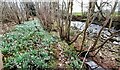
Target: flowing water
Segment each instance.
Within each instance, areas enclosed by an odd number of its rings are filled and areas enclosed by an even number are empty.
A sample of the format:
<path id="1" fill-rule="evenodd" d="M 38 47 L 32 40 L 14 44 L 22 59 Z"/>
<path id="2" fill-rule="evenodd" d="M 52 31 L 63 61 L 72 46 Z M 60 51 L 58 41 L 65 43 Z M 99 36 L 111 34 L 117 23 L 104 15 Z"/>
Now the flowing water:
<path id="1" fill-rule="evenodd" d="M 92 24 L 88 27 L 87 32 L 90 34 L 87 36 L 91 37 L 95 37 L 102 27 L 102 26 L 94 24 Z M 75 27 L 79 29 L 81 32 L 85 27 L 85 22 L 73 21 L 71 22 L 71 26 Z M 104 38 L 108 38 L 109 34 L 110 35 L 110 31 L 109 33 L 108 28 L 104 28 L 101 34 Z M 120 35 L 113 37 L 114 40 L 117 40 L 112 42 L 114 43 L 112 44 L 115 44 L 120 45 Z M 111 30 L 111 32 L 115 32 L 116 30 L 113 28 L 109 29 Z"/>
<path id="2" fill-rule="evenodd" d="M 89 37 L 93 37 L 97 35 L 98 32 L 99 34 L 99 32 L 102 27 L 103 26 L 100 26 L 95 24 L 91 24 L 87 30 L 88 34 L 89 32 Z M 89 68 L 89 70 L 106 70 L 100 66 L 93 61 L 91 60 L 88 61 L 84 62 L 87 64 L 88 64 Z M 76 28 L 80 30 L 81 32 L 85 27 L 85 22 L 73 21 L 71 22 L 71 26 Z M 108 35 L 110 35 L 109 30 L 108 32 L 108 28 L 104 28 L 102 32 L 102 35 L 107 38 L 108 38 Z M 113 44 L 115 44 L 120 45 L 120 36 L 119 35 L 113 38 L 119 41 L 118 42 L 114 41 Z M 115 32 L 116 30 L 115 31 L 112 27 L 111 32 Z"/>

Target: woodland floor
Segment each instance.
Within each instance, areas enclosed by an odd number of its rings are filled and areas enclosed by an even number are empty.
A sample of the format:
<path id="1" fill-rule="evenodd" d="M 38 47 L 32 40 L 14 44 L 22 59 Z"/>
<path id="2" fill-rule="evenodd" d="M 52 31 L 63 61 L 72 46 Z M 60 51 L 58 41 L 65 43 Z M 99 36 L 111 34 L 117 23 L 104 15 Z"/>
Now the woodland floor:
<path id="1" fill-rule="evenodd" d="M 118 45 L 113 45 L 112 43 L 108 42 L 107 45 L 106 43 L 104 48 L 102 48 L 102 49 L 95 57 L 91 58 L 88 58 L 94 60 L 95 62 L 101 66 L 106 69 L 110 68 L 112 70 L 115 68 L 119 68 L 120 70 L 120 46 Z M 55 51 L 57 55 L 58 53 L 58 56 L 57 56 L 59 60 L 58 62 L 58 66 L 62 67 L 63 65 L 64 67 L 64 63 L 68 63 L 67 62 L 64 56 L 63 49 L 61 46 L 62 45 L 58 43 L 57 46 L 56 50 Z M 7 32 L 11 29 L 16 25 L 15 23 L 11 24 L 12 23 L 5 23 L 4 25 L 0 24 L 0 34 L 3 34 Z M 78 49 L 80 48 L 79 44 L 80 45 L 79 41 L 80 43 L 81 37 L 80 39 L 81 35 L 78 40 L 74 43 L 74 47 Z M 55 32 L 51 32 L 51 33 L 56 34 Z M 93 54 L 92 52 L 91 54 Z"/>
<path id="2" fill-rule="evenodd" d="M 113 70 L 120 69 L 120 45 L 116 45 L 112 43 L 109 41 L 104 45 L 104 46 L 95 57 L 91 57 L 87 59 L 89 60 L 90 59 L 94 61 L 99 65 L 106 69 L 111 70 Z M 79 43 L 81 40 L 81 39 L 80 37 L 76 43 L 75 41 L 75 46 L 78 50 L 80 47 L 79 45 L 81 44 Z M 88 40 L 87 44 L 90 46 L 90 44 L 95 40 L 90 39 L 90 41 L 88 37 L 87 41 Z M 89 53 L 92 55 L 96 54 L 95 53 L 94 51 L 93 53 Z M 98 44 L 101 43 L 100 41 Z"/>

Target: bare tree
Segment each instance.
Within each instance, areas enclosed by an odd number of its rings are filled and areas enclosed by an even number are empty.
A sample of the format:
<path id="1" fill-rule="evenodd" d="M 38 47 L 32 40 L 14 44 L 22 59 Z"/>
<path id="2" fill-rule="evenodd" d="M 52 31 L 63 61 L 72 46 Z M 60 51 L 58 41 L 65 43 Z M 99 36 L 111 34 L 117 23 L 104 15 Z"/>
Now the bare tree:
<path id="1" fill-rule="evenodd" d="M 89 26 L 93 21 L 95 18 L 93 14 L 94 12 L 95 6 L 95 2 L 93 2 L 90 0 L 89 5 L 89 10 L 87 20 L 85 26 L 85 28 L 83 34 L 84 34 L 83 37 L 81 47 L 80 51 L 82 51 L 84 44 L 84 43 L 86 36 L 86 32 Z M 91 20 L 92 20 L 92 21 L 91 22 Z"/>

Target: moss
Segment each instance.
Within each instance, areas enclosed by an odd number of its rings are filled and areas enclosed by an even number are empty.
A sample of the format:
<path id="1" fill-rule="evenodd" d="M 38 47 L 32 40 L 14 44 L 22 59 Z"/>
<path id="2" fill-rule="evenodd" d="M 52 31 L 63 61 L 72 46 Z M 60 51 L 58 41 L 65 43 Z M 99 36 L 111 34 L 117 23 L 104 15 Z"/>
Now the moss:
<path id="1" fill-rule="evenodd" d="M 78 12 L 73 13 L 74 16 L 82 16 L 82 13 Z"/>

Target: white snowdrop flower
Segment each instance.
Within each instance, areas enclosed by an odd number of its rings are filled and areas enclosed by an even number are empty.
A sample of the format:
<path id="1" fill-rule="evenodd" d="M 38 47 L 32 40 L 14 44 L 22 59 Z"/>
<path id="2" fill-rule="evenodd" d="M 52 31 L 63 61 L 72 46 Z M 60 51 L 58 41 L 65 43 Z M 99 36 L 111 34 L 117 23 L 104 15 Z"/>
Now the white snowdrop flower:
<path id="1" fill-rule="evenodd" d="M 59 63 L 59 66 L 62 66 L 62 63 Z"/>
<path id="2" fill-rule="evenodd" d="M 61 59 L 62 58 L 57 59 L 60 61 Z"/>
<path id="3" fill-rule="evenodd" d="M 33 57 L 32 55 L 31 57 Z"/>
<path id="4" fill-rule="evenodd" d="M 21 66 L 17 65 L 17 68 L 21 68 Z"/>
<path id="5" fill-rule="evenodd" d="M 52 51 L 49 53 L 54 53 Z"/>
<path id="6" fill-rule="evenodd" d="M 47 47 L 44 48 L 47 49 Z"/>
<path id="7" fill-rule="evenodd" d="M 69 62 L 70 61 L 66 61 L 65 64 L 68 64 Z"/>

